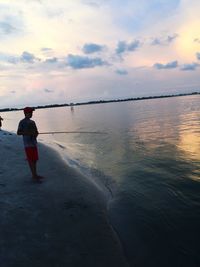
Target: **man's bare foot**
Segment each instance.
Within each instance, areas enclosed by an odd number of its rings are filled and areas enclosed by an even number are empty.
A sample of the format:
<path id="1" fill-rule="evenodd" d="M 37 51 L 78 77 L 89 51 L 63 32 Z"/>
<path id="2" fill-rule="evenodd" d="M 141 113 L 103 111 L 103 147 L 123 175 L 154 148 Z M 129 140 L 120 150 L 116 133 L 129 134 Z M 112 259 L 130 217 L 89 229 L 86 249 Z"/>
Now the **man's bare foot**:
<path id="1" fill-rule="evenodd" d="M 33 181 L 38 183 L 42 183 L 41 178 L 40 178 L 37 176 L 33 177 L 32 178 Z"/>
<path id="2" fill-rule="evenodd" d="M 37 179 L 44 179 L 45 177 L 38 175 L 37 174 Z"/>

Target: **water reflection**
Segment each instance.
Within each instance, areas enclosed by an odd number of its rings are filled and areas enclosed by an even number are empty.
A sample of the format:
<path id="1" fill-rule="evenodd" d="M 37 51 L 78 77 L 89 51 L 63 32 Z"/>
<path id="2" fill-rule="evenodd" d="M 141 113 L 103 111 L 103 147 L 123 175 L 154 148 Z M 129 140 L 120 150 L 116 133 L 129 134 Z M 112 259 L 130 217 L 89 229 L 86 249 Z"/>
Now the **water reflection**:
<path id="1" fill-rule="evenodd" d="M 186 158 L 190 158 L 196 160 L 200 160 L 200 134 L 194 133 L 193 132 L 189 133 L 188 132 L 181 135 L 180 138 L 178 146 L 178 148 L 185 152 Z"/>
<path id="2" fill-rule="evenodd" d="M 186 158 L 190 158 L 193 160 L 200 161 L 200 116 L 198 112 L 192 112 L 191 110 L 191 112 L 182 117 L 182 122 L 179 126 L 179 141 L 177 145 L 180 150 L 182 150 L 185 155 Z"/>

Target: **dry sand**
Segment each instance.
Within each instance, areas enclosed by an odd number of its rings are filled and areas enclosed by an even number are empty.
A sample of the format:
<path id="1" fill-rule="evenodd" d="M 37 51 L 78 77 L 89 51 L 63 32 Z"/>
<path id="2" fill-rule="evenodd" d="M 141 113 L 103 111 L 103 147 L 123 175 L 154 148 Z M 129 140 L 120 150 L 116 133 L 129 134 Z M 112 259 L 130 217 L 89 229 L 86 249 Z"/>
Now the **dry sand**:
<path id="1" fill-rule="evenodd" d="M 116 234 L 113 230 L 107 219 L 106 212 L 106 202 L 103 195 L 88 180 L 73 169 L 68 167 L 62 160 L 58 153 L 46 146 L 39 144 L 40 159 L 38 165 L 38 169 L 41 175 L 45 176 L 45 180 L 42 184 L 32 183 L 31 177 L 25 157 L 21 137 L 9 133 L 4 131 L 0 131 L 0 201 L 0 266 L 3 267 L 73 267 L 80 267 L 84 266 L 89 267 L 107 267 L 123 267 L 128 265 L 124 256 L 122 247 Z"/>

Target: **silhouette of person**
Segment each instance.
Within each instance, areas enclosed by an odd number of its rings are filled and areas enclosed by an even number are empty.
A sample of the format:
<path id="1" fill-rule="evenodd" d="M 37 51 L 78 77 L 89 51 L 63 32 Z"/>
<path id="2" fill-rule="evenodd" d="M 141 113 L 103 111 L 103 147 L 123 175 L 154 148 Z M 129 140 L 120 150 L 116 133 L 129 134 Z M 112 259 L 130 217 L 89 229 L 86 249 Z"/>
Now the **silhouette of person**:
<path id="1" fill-rule="evenodd" d="M 0 130 L 1 130 L 3 118 L 0 116 Z"/>
<path id="2" fill-rule="evenodd" d="M 17 134 L 23 136 L 23 139 L 25 151 L 27 158 L 28 163 L 32 174 L 32 179 L 35 181 L 40 182 L 43 177 L 38 175 L 37 172 L 37 165 L 38 157 L 37 140 L 38 132 L 37 127 L 34 121 L 32 120 L 31 119 L 34 108 L 29 107 L 25 107 L 23 111 L 24 111 L 25 118 L 20 121 L 18 127 Z"/>

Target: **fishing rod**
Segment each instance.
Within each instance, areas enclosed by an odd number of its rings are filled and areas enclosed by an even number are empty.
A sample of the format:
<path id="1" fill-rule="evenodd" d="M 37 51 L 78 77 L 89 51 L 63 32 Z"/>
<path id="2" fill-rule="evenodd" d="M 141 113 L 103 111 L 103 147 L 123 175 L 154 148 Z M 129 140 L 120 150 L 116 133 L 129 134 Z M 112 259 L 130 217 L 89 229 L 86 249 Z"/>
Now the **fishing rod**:
<path id="1" fill-rule="evenodd" d="M 41 135 L 42 134 L 72 134 L 76 133 L 85 134 L 107 134 L 107 132 L 97 132 L 83 131 L 54 131 L 50 132 L 42 132 L 38 133 Z"/>

